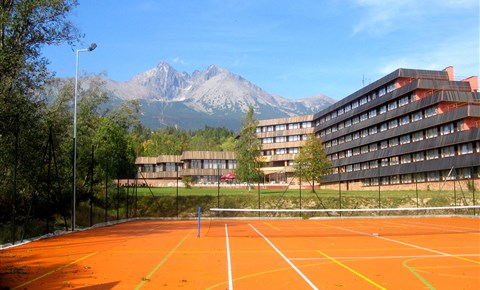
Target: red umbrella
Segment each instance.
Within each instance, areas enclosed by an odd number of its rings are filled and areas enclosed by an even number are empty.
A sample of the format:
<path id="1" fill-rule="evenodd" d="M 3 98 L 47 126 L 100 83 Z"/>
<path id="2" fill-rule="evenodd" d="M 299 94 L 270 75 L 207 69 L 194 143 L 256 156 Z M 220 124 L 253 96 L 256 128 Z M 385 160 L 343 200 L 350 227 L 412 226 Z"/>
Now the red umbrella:
<path id="1" fill-rule="evenodd" d="M 234 179 L 236 178 L 234 174 L 231 172 L 229 172 L 225 174 L 220 177 L 222 179 Z"/>

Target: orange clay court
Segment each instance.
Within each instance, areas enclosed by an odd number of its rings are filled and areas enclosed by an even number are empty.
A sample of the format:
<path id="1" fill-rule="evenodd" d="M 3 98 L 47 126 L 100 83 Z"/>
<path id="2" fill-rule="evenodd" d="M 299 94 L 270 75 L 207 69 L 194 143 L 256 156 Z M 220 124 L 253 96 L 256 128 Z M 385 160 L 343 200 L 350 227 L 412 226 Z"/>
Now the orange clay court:
<path id="1" fill-rule="evenodd" d="M 248 220 L 228 219 L 223 220 L 205 219 L 201 221 L 200 236 L 197 237 L 197 220 L 140 220 L 53 237 L 6 249 L 0 250 L 0 289 L 240 289 L 480 289 L 480 219 L 475 217 L 414 217 L 410 218 L 354 218 L 332 219 L 252 219 Z"/>

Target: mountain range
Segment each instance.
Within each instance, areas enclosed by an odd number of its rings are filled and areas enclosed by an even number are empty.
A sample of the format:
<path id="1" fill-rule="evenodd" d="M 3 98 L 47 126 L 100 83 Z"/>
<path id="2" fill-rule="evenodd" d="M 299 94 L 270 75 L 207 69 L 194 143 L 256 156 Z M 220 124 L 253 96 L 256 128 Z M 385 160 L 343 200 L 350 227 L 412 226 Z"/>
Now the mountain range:
<path id="1" fill-rule="evenodd" d="M 178 71 L 164 61 L 155 67 L 137 75 L 125 82 L 117 82 L 107 78 L 103 80 L 111 99 L 119 101 L 135 99 L 140 101 L 142 115 L 141 120 L 144 125 L 152 129 L 170 126 L 175 126 L 186 129 L 200 129 L 206 126 L 213 127 L 223 127 L 234 130 L 239 131 L 242 119 L 251 104 L 254 108 L 256 120 L 286 117 L 300 115 L 313 114 L 334 103 L 334 100 L 326 96 L 322 95 L 300 99 L 289 99 L 269 93 L 247 80 L 223 68 L 211 64 L 205 71 L 195 71 L 191 74 Z"/>

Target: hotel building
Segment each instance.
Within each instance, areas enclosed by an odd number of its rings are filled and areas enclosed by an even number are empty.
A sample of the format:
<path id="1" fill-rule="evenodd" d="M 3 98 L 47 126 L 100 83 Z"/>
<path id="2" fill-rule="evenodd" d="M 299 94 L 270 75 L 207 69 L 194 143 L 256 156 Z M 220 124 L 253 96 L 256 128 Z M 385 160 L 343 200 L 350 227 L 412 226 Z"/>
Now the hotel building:
<path id="1" fill-rule="evenodd" d="M 323 178 L 322 187 L 338 188 L 339 184 L 347 189 L 368 189 L 374 186 L 387 186 L 404 189 L 421 188 L 441 189 L 452 180 L 480 180 L 480 96 L 478 92 L 478 78 L 474 77 L 459 81 L 454 80 L 454 72 L 451 66 L 442 71 L 399 69 L 370 84 L 314 115 L 309 115 L 258 121 L 257 135 L 261 142 L 261 154 L 266 159 L 263 169 L 268 183 L 294 183 L 292 166 L 296 155 L 304 143 L 308 135 L 313 133 L 324 144 L 327 156 L 332 161 L 333 172 Z"/>

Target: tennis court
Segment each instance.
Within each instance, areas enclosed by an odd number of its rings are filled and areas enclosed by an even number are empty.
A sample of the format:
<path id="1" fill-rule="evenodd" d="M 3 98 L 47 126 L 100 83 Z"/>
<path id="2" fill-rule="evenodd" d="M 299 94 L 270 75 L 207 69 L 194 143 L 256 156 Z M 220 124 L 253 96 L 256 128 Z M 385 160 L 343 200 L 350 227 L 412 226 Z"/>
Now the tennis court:
<path id="1" fill-rule="evenodd" d="M 222 219 L 208 218 L 201 220 L 199 232 L 197 220 L 139 220 L 57 236 L 6 249 L 0 250 L 0 289 L 364 289 L 480 289 L 480 219 L 476 217 L 424 217 L 287 219 L 260 218 L 240 219 Z"/>

